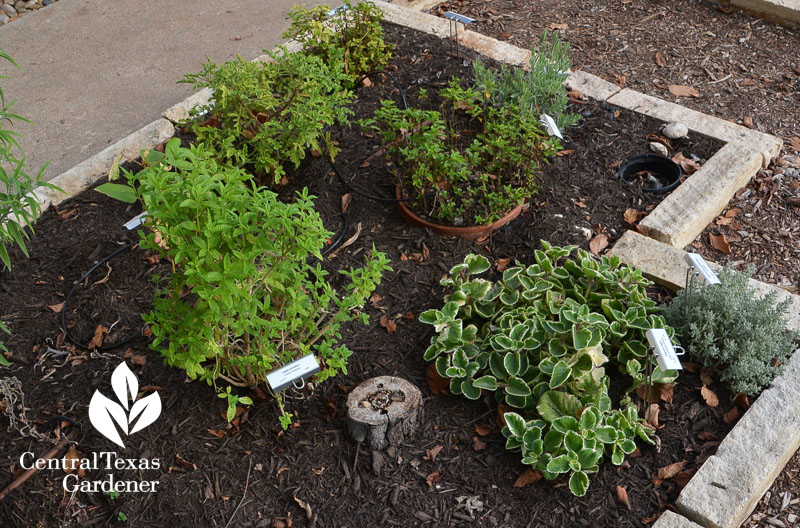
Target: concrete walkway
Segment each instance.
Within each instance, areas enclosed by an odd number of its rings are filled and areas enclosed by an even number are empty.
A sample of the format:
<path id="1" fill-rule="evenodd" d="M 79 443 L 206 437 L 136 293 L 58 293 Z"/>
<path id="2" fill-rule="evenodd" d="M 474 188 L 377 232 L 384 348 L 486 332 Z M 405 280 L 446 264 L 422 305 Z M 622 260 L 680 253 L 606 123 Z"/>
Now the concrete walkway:
<path id="1" fill-rule="evenodd" d="M 161 112 L 193 93 L 190 85 L 176 84 L 186 72 L 198 72 L 207 54 L 214 62 L 223 62 L 238 54 L 249 60 L 282 41 L 281 34 L 288 25 L 284 17 L 297 0 L 161 0 L 156 2 L 104 0 L 61 0 L 52 5 L 25 15 L 13 23 L 0 27 L 0 46 L 19 63 L 21 71 L 2 63 L 0 73 L 11 78 L 1 80 L 7 100 L 17 100 L 13 111 L 32 120 L 32 124 L 17 123 L 14 129 L 23 136 L 20 142 L 28 156 L 29 172 L 34 173 L 47 162 L 46 179 L 51 179 L 160 116 Z M 308 5 L 321 4 L 320 0 L 301 0 Z"/>

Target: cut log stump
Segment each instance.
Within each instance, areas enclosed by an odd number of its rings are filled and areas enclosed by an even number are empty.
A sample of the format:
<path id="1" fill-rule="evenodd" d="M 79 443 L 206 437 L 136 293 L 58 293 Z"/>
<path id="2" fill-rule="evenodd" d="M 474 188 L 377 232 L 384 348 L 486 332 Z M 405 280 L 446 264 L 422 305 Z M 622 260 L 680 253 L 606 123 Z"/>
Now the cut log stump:
<path id="1" fill-rule="evenodd" d="M 348 431 L 356 442 L 365 442 L 371 450 L 382 450 L 391 445 L 397 446 L 412 438 L 416 432 L 422 419 L 423 401 L 419 389 L 404 379 L 388 376 L 380 376 L 365 381 L 350 392 L 347 399 L 347 419 Z"/>

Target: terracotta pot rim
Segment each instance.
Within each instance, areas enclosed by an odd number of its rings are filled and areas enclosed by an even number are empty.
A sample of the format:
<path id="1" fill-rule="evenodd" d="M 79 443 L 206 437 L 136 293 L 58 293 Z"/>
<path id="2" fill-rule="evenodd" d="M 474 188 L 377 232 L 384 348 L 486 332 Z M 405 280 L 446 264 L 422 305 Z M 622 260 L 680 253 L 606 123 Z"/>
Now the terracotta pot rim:
<path id="1" fill-rule="evenodd" d="M 410 224 L 415 226 L 428 228 L 437 233 L 449 236 L 458 236 L 469 240 L 473 240 L 488 235 L 494 231 L 506 225 L 518 217 L 522 211 L 524 204 L 521 204 L 513 208 L 505 215 L 492 223 L 478 226 L 460 227 L 448 226 L 431 222 L 422 218 L 417 215 L 402 201 L 397 202 L 401 216 Z M 398 199 L 402 199 L 402 194 L 401 185 L 396 185 L 396 195 Z"/>

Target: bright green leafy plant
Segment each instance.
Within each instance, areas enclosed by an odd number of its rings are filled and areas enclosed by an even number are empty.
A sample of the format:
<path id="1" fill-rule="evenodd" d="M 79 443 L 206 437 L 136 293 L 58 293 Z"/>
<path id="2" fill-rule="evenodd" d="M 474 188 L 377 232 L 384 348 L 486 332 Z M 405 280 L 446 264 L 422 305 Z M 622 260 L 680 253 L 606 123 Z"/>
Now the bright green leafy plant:
<path id="1" fill-rule="evenodd" d="M 617 369 L 630 375 L 632 389 L 646 382 L 648 355 L 645 333 L 649 328 L 668 328 L 655 303 L 646 296 L 645 287 L 650 284 L 639 271 L 622 265 L 616 256 L 597 258 L 573 246 L 558 248 L 543 242 L 543 249 L 535 252 L 536 264 L 507 268 L 497 283 L 473 276 L 489 271 L 490 263 L 484 256 L 469 255 L 441 283 L 448 288 L 443 308 L 420 313 L 420 322 L 433 325 L 436 331 L 424 359 L 435 362 L 439 375 L 450 379 L 450 391 L 477 400 L 483 391 L 495 392 L 496 398 L 519 412 L 519 419 L 531 426 L 508 426 L 507 437 L 520 437 L 521 443 L 509 439 L 509 450 L 523 447 L 523 460 L 540 469 L 547 479 L 567 471 L 562 464 L 567 459 L 573 493 L 583 495 L 589 482 L 584 476 L 592 472 L 604 452 L 617 464 L 636 447 L 631 442 L 636 435 L 650 442 L 649 432 L 632 404 L 623 401 L 622 410 L 613 410 L 607 394 L 609 380 L 604 367 L 611 360 Z M 674 380 L 677 373 L 653 367 L 653 382 L 666 383 Z M 589 407 L 596 416 L 582 418 Z M 532 431 L 526 445 L 524 437 L 529 427 Z"/>
<path id="2" fill-rule="evenodd" d="M 350 1 L 346 0 L 343 5 L 333 11 L 326 4 L 307 9 L 304 5 L 296 6 L 289 12 L 288 19 L 292 21 L 289 28 L 282 36 L 300 42 L 306 52 L 319 56 L 328 64 L 342 62 L 351 82 L 356 81 L 363 75 L 385 68 L 392 55 L 392 46 L 384 41 L 382 28 L 383 12 L 370 1 L 361 1 L 353 5 Z"/>
<path id="3" fill-rule="evenodd" d="M 791 302 L 787 299 L 777 303 L 776 293 L 772 292 L 761 298 L 747 283 L 753 269 L 745 273 L 738 273 L 729 265 L 719 274 L 720 284 L 701 287 L 692 283 L 678 294 L 664 311 L 665 318 L 679 332 L 681 342 L 691 357 L 705 367 L 717 370 L 720 378 L 734 392 L 756 395 L 769 385 L 776 376 L 780 374 L 800 342 L 800 332 L 787 331 L 787 315 Z"/>
<path id="4" fill-rule="evenodd" d="M 168 282 L 160 281 L 152 312 L 144 318 L 155 335 L 153 347 L 161 351 L 169 364 L 184 369 L 191 379 L 199 378 L 215 385 L 221 381 L 229 385 L 255 387 L 272 369 L 312 352 L 323 365 L 317 379 L 321 381 L 345 370 L 351 351 L 341 343 L 340 325 L 355 319 L 367 323 L 367 315 L 360 310 L 388 267 L 388 259 L 373 248 L 363 267 L 341 271 L 347 281 L 336 291 L 328 281 L 320 263 L 322 247 L 332 234 L 326 231 L 307 191 L 299 192 L 293 203 L 284 203 L 265 187 L 256 187 L 246 171 L 219 163 L 202 144 L 182 149 L 178 138 L 168 141 L 162 161 L 135 174 L 126 173 L 147 212 L 147 224 L 151 229 L 142 235 L 141 247 L 156 251 L 174 265 Z M 244 400 L 223 392 L 231 408 Z M 286 427 L 291 422 L 285 410 L 280 422 Z"/>
<path id="5" fill-rule="evenodd" d="M 218 65 L 209 60 L 200 73 L 186 75 L 182 82 L 190 83 L 195 88 L 212 88 L 213 92 L 210 103 L 193 109 L 187 126 L 219 159 L 253 171 L 258 176 L 265 176 L 267 185 L 279 184 L 286 175 L 286 165 L 290 164 L 296 169 L 310 150 L 321 152 L 324 141 L 331 156 L 335 156 L 336 150 L 329 137 L 323 133 L 325 127 L 335 123 L 345 124 L 351 112 L 345 106 L 353 100 L 352 92 L 341 87 L 347 79 L 342 62 L 333 61 L 326 63 L 318 57 L 301 52 L 288 54 L 284 48 L 278 53 L 268 52 L 274 62 L 245 62 L 241 58 Z"/>
<path id="6" fill-rule="evenodd" d="M 5 126 L 12 126 L 15 121 L 30 122 L 11 111 L 14 102 L 6 102 L 3 90 L 0 85 L 0 269 L 11 270 L 11 261 L 7 246 L 15 243 L 27 257 L 28 253 L 25 241 L 30 238 L 26 228 L 31 228 L 41 212 L 41 206 L 33 191 L 37 186 L 44 186 L 56 190 L 60 190 L 42 179 L 46 166 L 41 168 L 35 177 L 28 174 L 25 169 L 26 158 L 17 140 L 18 135 Z M 0 365 L 6 366 L 10 364 L 1 352 L 7 352 L 7 348 L 0 341 Z M 0 58 L 18 67 L 17 62 L 0 48 Z M 0 320 L 0 331 L 10 334 L 10 329 Z"/>

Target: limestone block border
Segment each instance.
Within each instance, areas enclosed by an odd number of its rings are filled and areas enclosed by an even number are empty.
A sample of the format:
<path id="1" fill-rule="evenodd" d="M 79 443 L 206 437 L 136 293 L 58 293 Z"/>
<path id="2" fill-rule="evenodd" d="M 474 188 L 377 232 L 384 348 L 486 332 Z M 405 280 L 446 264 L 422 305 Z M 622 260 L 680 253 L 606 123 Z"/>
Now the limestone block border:
<path id="1" fill-rule="evenodd" d="M 776 23 L 790 27 L 800 28 L 800 0 L 730 0 L 730 5 L 739 9 L 751 15 Z"/>
<path id="2" fill-rule="evenodd" d="M 745 522 L 763 495 L 800 445 L 800 371 L 800 350 L 793 356 L 787 368 L 753 404 L 719 446 L 717 453 L 706 461 L 679 495 L 676 505 L 685 516 L 707 528 L 735 528 Z M 687 266 L 683 259 L 685 252 L 629 230 L 610 251 L 627 264 L 641 268 L 646 275 L 674 291 L 684 286 Z M 790 299 L 791 303 L 788 319 L 788 329 L 800 330 L 800 298 L 775 286 L 750 279 L 750 285 L 761 294 L 776 292 L 779 300 Z M 708 263 L 715 269 L 719 269 L 718 264 Z"/>

